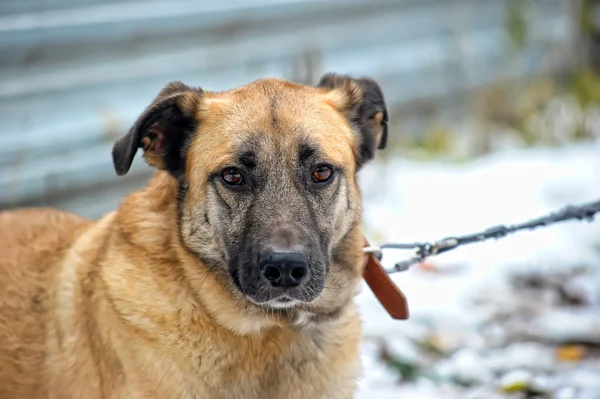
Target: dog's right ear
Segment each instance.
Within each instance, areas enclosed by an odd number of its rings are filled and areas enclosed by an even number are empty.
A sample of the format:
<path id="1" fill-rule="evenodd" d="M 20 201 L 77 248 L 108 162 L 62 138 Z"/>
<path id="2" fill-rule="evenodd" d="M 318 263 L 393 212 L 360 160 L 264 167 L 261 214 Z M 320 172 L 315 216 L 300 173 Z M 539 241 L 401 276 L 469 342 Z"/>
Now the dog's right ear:
<path id="1" fill-rule="evenodd" d="M 201 89 L 192 88 L 180 82 L 176 81 L 166 85 L 155 98 L 137 120 L 126 135 L 116 141 L 113 147 L 112 156 L 115 170 L 118 175 L 125 175 L 129 170 L 138 148 L 143 148 L 146 161 L 152 166 L 169 172 L 176 177 L 180 176 L 185 170 L 185 152 L 190 138 L 196 130 L 198 123 L 197 117 L 204 95 Z"/>

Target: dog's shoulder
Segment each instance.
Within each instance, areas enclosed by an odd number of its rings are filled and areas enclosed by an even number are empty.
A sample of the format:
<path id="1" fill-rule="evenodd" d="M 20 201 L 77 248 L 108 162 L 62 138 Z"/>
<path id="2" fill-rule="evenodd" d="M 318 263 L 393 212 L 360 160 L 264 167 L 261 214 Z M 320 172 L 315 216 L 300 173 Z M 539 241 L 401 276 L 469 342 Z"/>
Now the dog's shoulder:
<path id="1" fill-rule="evenodd" d="M 60 248 L 66 246 L 78 230 L 90 224 L 90 221 L 77 215 L 71 213 L 49 208 L 27 208 L 17 210 L 0 212 L 0 251 L 3 255 L 0 260 L 0 279 L 5 279 L 27 270 L 33 271 L 37 268 L 43 268 L 43 260 Z"/>
<path id="2" fill-rule="evenodd" d="M 29 240 L 39 240 L 51 242 L 56 239 L 62 239 L 61 234 L 69 234 L 73 229 L 91 222 L 89 220 L 75 214 L 57 209 L 51 208 L 40 207 L 38 208 L 23 208 L 15 210 L 0 212 L 0 233 L 7 239 L 14 241 Z M 4 252 L 7 243 L 3 242 L 0 247 Z"/>
<path id="3" fill-rule="evenodd" d="M 78 230 L 85 227 L 92 222 L 77 215 L 71 213 L 49 208 L 26 208 L 13 211 L 0 212 L 0 251 L 3 255 L 0 259 L 0 279 L 15 278 L 20 272 L 33 271 L 37 269 L 43 269 L 44 260 L 60 248 L 65 247 Z M 7 282 L 2 280 L 2 286 Z"/>

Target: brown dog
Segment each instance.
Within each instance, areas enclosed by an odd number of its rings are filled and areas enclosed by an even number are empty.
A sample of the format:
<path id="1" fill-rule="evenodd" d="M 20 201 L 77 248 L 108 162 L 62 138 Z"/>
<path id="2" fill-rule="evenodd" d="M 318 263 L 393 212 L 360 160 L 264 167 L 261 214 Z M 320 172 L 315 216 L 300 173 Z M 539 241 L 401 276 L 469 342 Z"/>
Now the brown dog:
<path id="1" fill-rule="evenodd" d="M 352 300 L 362 275 L 361 197 L 355 173 L 386 143 L 388 117 L 381 90 L 374 80 L 327 74 L 315 88 L 276 79 L 263 79 L 230 91 L 211 93 L 176 82 L 167 85 L 131 128 L 114 146 L 113 159 L 118 175 L 126 174 L 139 147 L 143 147 L 145 160 L 158 170 L 147 187 L 128 196 L 117 210 L 93 222 L 68 213 L 47 209 L 31 209 L 0 213 L 0 398 L 161 398 L 352 398 L 359 369 L 360 320 Z"/>

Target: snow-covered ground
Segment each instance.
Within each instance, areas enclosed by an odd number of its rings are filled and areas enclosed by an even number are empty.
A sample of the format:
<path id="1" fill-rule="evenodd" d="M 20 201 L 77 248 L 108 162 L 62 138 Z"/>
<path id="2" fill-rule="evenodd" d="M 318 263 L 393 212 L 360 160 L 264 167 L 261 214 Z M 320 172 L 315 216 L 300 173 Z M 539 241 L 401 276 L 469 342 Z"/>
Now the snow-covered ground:
<path id="1" fill-rule="evenodd" d="M 600 220 L 594 222 L 567 222 L 533 231 L 520 232 L 503 239 L 467 246 L 428 260 L 440 271 L 436 274 L 415 266 L 407 272 L 394 275 L 394 279 L 407 296 L 411 314 L 408 321 L 395 321 L 390 318 L 365 284 L 357 299 L 364 320 L 363 371 L 358 398 L 434 399 L 439 398 L 501 398 L 500 389 L 528 385 L 530 391 L 545 392 L 546 398 L 600 398 L 600 354 L 594 352 L 600 347 Z M 522 222 L 572 204 L 600 200 L 600 147 L 599 143 L 556 149 L 515 150 L 489 156 L 468 164 L 442 164 L 411 162 L 401 158 L 367 166 L 360 176 L 364 200 L 365 232 L 372 243 L 430 241 L 453 235 L 476 232 L 495 225 Z M 408 381 L 401 381 L 401 373 L 381 360 L 382 353 L 418 374 Z M 388 250 L 384 254 L 384 267 L 411 256 L 408 252 Z M 591 345 L 564 346 L 583 341 Z M 426 342 L 435 349 L 428 351 L 423 346 Z M 522 392 L 510 397 L 526 397 Z"/>

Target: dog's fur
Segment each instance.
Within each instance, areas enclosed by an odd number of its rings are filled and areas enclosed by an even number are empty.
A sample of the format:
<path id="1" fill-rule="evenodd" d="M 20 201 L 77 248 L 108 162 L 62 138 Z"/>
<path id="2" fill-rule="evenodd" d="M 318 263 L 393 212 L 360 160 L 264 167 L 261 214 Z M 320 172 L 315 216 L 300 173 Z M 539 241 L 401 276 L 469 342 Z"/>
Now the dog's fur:
<path id="1" fill-rule="evenodd" d="M 387 113 L 380 88 L 373 80 L 327 74 L 315 88 L 276 79 L 262 79 L 236 89 L 213 94 L 175 81 L 165 87 L 126 135 L 114 144 L 113 157 L 117 174 L 126 174 L 138 148 L 143 146 L 145 161 L 158 169 L 146 188 L 127 196 L 117 210 L 94 222 L 54 209 L 25 209 L 0 213 L 0 395 L 2 399 L 49 398 L 261 398 L 352 398 L 359 369 L 360 320 L 352 300 L 362 275 L 361 199 L 355 173 L 385 145 Z M 299 248 L 311 262 L 311 275 L 305 289 L 296 292 L 294 306 L 271 306 L 265 288 L 257 281 L 255 257 L 266 245 Z M 228 187 L 220 179 L 220 170 L 234 164 L 247 176 L 246 188 Z M 314 163 L 325 163 L 335 168 L 331 183 L 318 186 L 308 179 Z"/>

